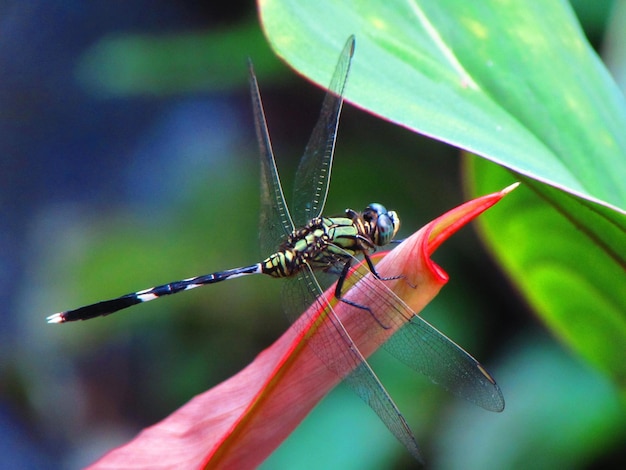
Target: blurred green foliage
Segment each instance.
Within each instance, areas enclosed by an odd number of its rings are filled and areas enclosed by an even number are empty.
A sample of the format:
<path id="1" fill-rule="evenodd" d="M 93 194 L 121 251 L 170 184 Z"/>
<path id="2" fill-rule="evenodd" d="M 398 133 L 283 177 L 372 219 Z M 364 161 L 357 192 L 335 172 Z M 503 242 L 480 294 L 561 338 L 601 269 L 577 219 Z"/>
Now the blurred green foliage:
<path id="1" fill-rule="evenodd" d="M 519 293 L 507 284 L 472 232 L 467 230 L 442 248 L 435 258 L 451 275 L 451 281 L 424 316 L 487 365 L 500 383 L 508 406 L 499 416 L 456 401 L 381 352 L 371 361 L 414 430 L 431 468 L 584 468 L 594 462 L 623 461 L 625 419 L 623 403 L 614 384 L 583 364 L 540 331 Z M 76 375 L 89 408 L 113 409 L 137 429 L 161 419 L 190 398 L 237 372 L 287 327 L 280 308 L 280 281 L 244 278 L 136 307 L 134 311 L 105 319 L 30 333 L 43 356 L 22 358 L 31 375 L 50 375 L 60 383 L 42 385 L 47 401 L 56 401 L 68 376 Z M 100 209 L 46 234 L 46 252 L 34 276 L 44 288 L 33 301 L 39 310 L 68 308 L 167 281 L 255 262 L 262 256 L 257 247 L 258 165 L 250 111 L 240 147 L 232 153 L 206 156 L 211 165 L 181 186 L 171 203 L 139 210 L 134 206 Z M 281 175 L 288 188 L 300 155 L 317 115 L 323 93 L 294 78 L 268 48 L 258 26 L 246 21 L 221 30 L 162 35 L 125 33 L 102 37 L 79 61 L 75 72 L 84 90 L 98 99 L 155 100 L 196 97 L 193 93 L 235 95 L 247 101 L 245 58 L 249 55 L 255 62 Z M 346 206 L 357 209 L 374 200 L 400 212 L 405 236 L 463 199 L 455 150 L 346 106 L 341 124 L 327 213 L 340 213 Z M 406 468 L 416 465 L 365 405 L 341 388 L 327 398 L 266 464 L 264 468 L 392 468 Z M 87 437 L 67 430 L 73 423 L 56 418 L 57 432 L 67 433 L 76 446 L 88 447 Z M 332 67 L 335 50 L 308 46 L 326 70 Z M 588 310 L 575 312 L 581 335 L 598 316 Z M 92 427 L 106 419 L 93 411 L 86 417 Z M 170 159 L 184 161 L 185 148 L 176 148 Z M 510 215 L 517 193 L 501 203 Z M 349 81 L 348 95 L 358 92 L 359 78 Z M 357 45 L 356 63 L 367 60 Z M 607 347 L 620 348 L 619 336 Z M 610 352 L 608 358 L 623 363 L 623 359 Z M 315 27 L 333 30 L 324 21 Z M 109 445 L 124 443 L 125 435 Z M 563 131 L 559 138 L 575 137 Z M 394 75 L 385 69 L 391 84 Z"/>

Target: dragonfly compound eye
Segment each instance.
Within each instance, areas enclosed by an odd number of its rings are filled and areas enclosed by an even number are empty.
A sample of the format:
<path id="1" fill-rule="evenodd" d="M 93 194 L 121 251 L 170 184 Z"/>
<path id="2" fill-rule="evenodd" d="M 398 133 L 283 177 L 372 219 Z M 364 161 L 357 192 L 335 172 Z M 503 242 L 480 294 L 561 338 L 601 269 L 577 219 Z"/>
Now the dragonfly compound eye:
<path id="1" fill-rule="evenodd" d="M 376 226 L 376 235 L 373 240 L 377 246 L 384 246 L 391 242 L 399 229 L 399 220 L 394 210 L 383 214 L 379 215 Z"/>
<path id="2" fill-rule="evenodd" d="M 376 223 L 376 219 L 380 216 L 386 214 L 387 212 L 386 208 L 382 205 L 378 203 L 372 203 L 367 206 L 363 212 L 363 217 L 365 221 L 370 222 Z"/>
<path id="3" fill-rule="evenodd" d="M 372 241 L 378 246 L 383 246 L 391 242 L 399 229 L 400 223 L 399 219 L 395 211 L 388 211 L 383 205 L 376 203 L 372 203 L 364 210 L 363 215 L 364 220 L 370 224 L 372 228 Z"/>

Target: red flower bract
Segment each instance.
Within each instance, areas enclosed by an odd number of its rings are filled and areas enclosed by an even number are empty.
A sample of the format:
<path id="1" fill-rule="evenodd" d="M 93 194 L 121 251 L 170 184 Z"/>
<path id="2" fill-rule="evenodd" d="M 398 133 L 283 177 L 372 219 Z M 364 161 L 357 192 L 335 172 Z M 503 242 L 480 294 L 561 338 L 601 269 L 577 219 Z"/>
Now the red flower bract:
<path id="1" fill-rule="evenodd" d="M 338 334 L 327 317 L 327 311 L 315 304 L 271 346 L 257 356 L 253 362 L 236 375 L 196 397 L 159 423 L 145 429 L 132 441 L 108 453 L 89 468 L 95 469 L 114 468 L 229 468 L 244 469 L 256 467 L 286 438 L 308 413 L 350 370 L 351 365 L 347 361 L 328 364 L 328 359 L 322 360 L 318 350 L 307 344 L 324 341 L 327 356 L 347 357 L 339 351 L 333 353 L 332 347 L 345 348 L 345 343 L 328 341 Z M 377 300 L 375 289 L 391 289 L 414 312 L 419 312 L 437 294 L 448 278 L 446 273 L 429 258 L 440 244 L 478 215 L 496 203 L 517 185 L 513 185 L 499 192 L 469 201 L 429 223 L 386 255 L 376 266 L 380 276 L 394 279 L 374 283 L 368 273 L 363 276 L 350 274 L 346 285 L 353 285 L 345 295 L 347 299 L 362 304 L 365 297 L 370 302 Z M 389 322 L 385 329 L 380 327 L 381 320 L 360 309 L 347 306 L 334 298 L 334 285 L 323 294 L 363 355 L 367 357 L 401 326 L 401 322 Z"/>

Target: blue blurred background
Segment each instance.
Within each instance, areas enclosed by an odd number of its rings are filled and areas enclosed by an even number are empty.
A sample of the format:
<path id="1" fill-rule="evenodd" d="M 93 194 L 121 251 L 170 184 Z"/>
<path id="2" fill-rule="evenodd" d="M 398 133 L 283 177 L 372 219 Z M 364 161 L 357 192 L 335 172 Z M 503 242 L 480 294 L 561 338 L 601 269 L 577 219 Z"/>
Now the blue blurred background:
<path id="1" fill-rule="evenodd" d="M 118 316 L 63 326 L 46 325 L 46 315 L 164 282 L 253 263 L 263 257 L 258 248 L 258 153 L 247 86 L 246 58 L 255 62 L 280 172 L 290 195 L 290 181 L 318 114 L 323 94 L 277 60 L 265 43 L 252 1 L 228 2 L 153 1 L 51 2 L 0 2 L 0 215 L 0 468 L 79 468 L 163 418 L 193 397 L 239 371 L 288 327 L 280 306 L 280 282 L 267 279 L 241 279 L 141 306 Z M 431 468 L 602 468 L 626 465 L 623 403 L 611 383 L 548 335 L 468 228 L 435 255 L 452 280 L 423 315 L 483 362 L 497 378 L 508 404 L 503 414 L 491 414 L 452 397 L 380 352 L 372 361 L 374 367 L 411 424 Z M 404 237 L 463 200 L 458 151 L 389 124 L 346 105 L 342 119 L 327 214 L 379 201 L 401 213 Z M 416 464 L 363 403 L 341 386 L 326 399 L 266 463 L 264 468 L 410 468 Z M 577 2 L 579 16 L 592 42 L 599 48 L 614 2 Z"/>

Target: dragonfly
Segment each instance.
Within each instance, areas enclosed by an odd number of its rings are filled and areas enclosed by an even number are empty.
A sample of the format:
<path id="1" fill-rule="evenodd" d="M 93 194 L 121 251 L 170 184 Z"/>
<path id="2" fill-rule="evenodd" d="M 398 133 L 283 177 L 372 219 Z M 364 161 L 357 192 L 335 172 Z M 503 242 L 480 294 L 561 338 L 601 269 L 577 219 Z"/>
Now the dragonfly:
<path id="1" fill-rule="evenodd" d="M 317 304 L 323 309 L 330 327 L 324 330 L 324 338 L 309 337 L 309 344 L 330 370 L 337 373 L 379 416 L 385 425 L 416 459 L 422 461 L 417 443 L 404 417 L 355 344 L 330 303 L 324 296 L 322 286 L 336 279 L 335 299 L 372 316 L 381 329 L 388 328 L 391 321 L 403 325 L 383 346 L 398 358 L 446 389 L 490 411 L 503 411 L 504 400 L 500 389 L 493 378 L 479 362 L 446 336 L 411 310 L 398 296 L 385 286 L 386 279 L 378 275 L 370 255 L 377 249 L 391 244 L 401 225 L 397 213 L 377 203 L 369 204 L 361 213 L 348 208 L 342 215 L 331 217 L 322 216 L 328 193 L 338 127 L 344 93 L 355 49 L 355 37 L 351 36 L 345 45 L 336 66 L 317 121 L 296 172 L 293 201 L 289 208 L 286 202 L 275 161 L 256 76 L 250 60 L 249 65 L 250 84 L 256 132 L 261 154 L 261 247 L 269 256 L 264 260 L 249 266 L 221 271 L 172 282 L 52 315 L 47 318 L 48 323 L 63 323 L 105 316 L 138 304 L 199 287 L 248 275 L 261 274 L 285 279 L 284 294 L 285 311 L 293 323 L 309 306 Z M 363 302 L 346 299 L 344 291 L 349 275 L 372 285 L 371 293 Z M 351 268 L 360 256 L 365 262 L 370 276 Z M 330 341 L 341 346 L 328 351 Z"/>

